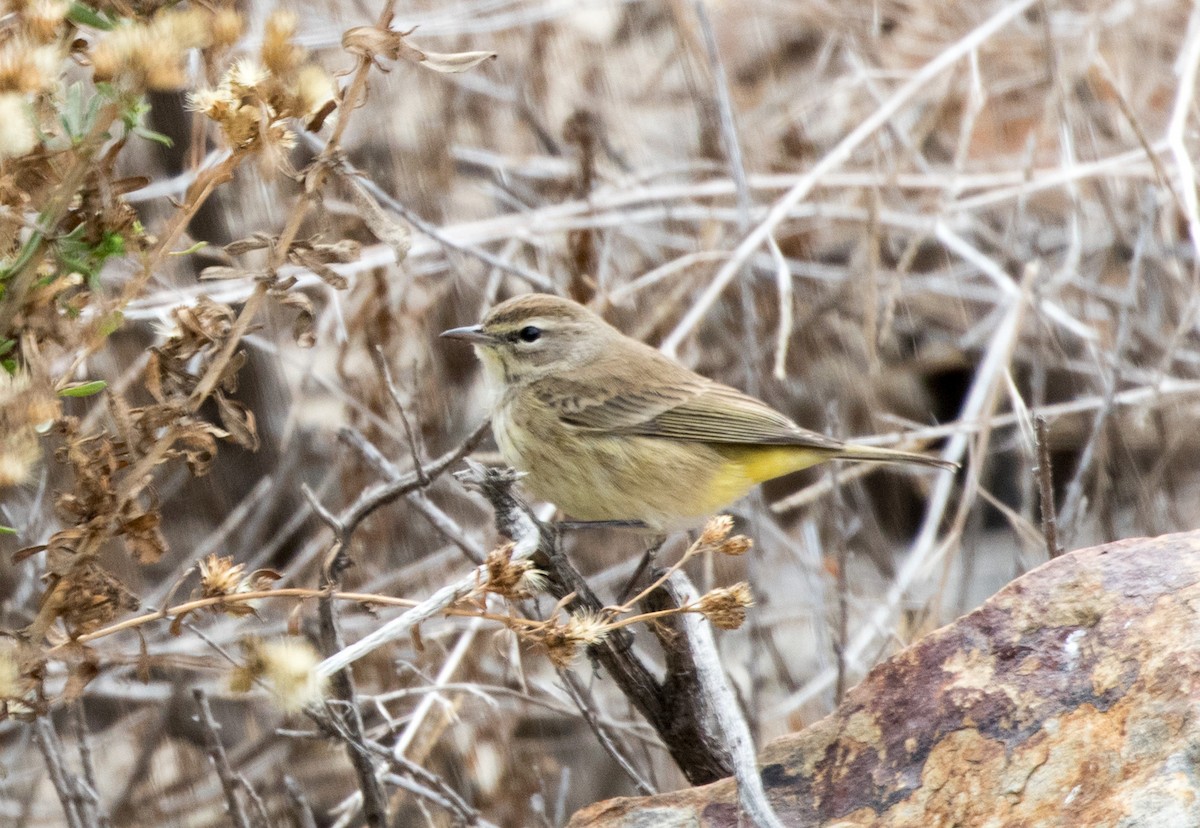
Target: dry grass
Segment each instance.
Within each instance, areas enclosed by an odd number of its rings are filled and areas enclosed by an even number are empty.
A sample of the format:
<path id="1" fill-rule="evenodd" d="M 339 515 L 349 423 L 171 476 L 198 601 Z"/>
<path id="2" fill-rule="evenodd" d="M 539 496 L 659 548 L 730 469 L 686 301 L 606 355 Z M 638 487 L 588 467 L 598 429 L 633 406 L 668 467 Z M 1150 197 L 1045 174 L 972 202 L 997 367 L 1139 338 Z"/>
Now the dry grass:
<path id="1" fill-rule="evenodd" d="M 741 629 L 717 633 L 723 662 L 757 741 L 814 722 L 875 662 L 1047 559 L 1045 491 L 1062 548 L 1195 526 L 1200 382 L 1195 86 L 1200 60 L 1200 14 L 1184 3 L 939 3 L 711 2 L 495 2 L 372 6 L 172 8 L 107 0 L 97 8 L 26 0 L 0 20 L 0 523 L 12 529 L 0 557 L 0 821 L 17 825 L 195 825 L 242 824 L 353 825 L 388 813 L 394 824 L 560 825 L 576 807 L 606 796 L 683 785 L 683 776 L 629 701 L 577 651 L 617 629 L 637 629 L 638 654 L 659 664 L 638 609 L 573 617 L 535 581 L 494 529 L 490 504 L 451 477 L 486 411 L 473 357 L 435 334 L 473 321 L 495 300 L 536 288 L 572 296 L 700 371 L 758 394 L 809 427 L 887 444 L 921 445 L 965 465 L 958 475 L 843 468 L 775 482 L 736 512 L 755 549 L 736 557 L 693 545 L 686 567 L 718 620 L 747 613 Z M 637 536 L 573 532 L 566 549 L 602 600 L 616 604 L 643 548 Z M 416 606 L 422 621 L 354 662 L 353 677 L 313 666 Z M 1052 474 L 1039 480 L 1038 416 Z M 450 613 L 423 600 L 454 584 Z M 489 436 L 474 456 L 495 461 Z"/>

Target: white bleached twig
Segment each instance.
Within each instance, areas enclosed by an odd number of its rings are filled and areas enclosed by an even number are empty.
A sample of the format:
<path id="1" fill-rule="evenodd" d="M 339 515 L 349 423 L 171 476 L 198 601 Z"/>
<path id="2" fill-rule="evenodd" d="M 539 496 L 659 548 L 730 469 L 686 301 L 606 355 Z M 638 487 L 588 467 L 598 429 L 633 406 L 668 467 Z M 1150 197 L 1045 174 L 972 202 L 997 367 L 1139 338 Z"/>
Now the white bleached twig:
<path id="1" fill-rule="evenodd" d="M 1004 8 L 930 61 L 824 157 L 772 206 L 765 219 L 756 226 L 736 248 L 733 255 L 717 273 L 708 287 L 662 344 L 661 351 L 670 356 L 676 356 L 679 346 L 707 313 L 712 305 L 750 257 L 774 232 L 793 207 L 809 194 L 822 176 L 846 162 L 855 150 L 888 121 L 927 84 L 966 55 L 976 49 L 1013 19 L 1035 4 L 1036 0 L 1019 0 Z"/>

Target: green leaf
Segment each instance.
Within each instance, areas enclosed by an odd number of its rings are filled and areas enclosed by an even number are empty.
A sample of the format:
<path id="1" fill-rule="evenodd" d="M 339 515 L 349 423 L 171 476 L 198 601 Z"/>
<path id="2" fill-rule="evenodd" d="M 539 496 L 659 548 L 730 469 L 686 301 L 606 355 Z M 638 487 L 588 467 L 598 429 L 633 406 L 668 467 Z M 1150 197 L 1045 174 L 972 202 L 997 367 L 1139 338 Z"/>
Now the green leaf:
<path id="1" fill-rule="evenodd" d="M 202 240 L 197 242 L 189 248 L 183 250 L 170 252 L 166 255 L 173 256 L 186 256 L 194 253 L 208 246 L 208 242 Z"/>
<path id="2" fill-rule="evenodd" d="M 99 94 L 89 94 L 83 83 L 78 81 L 67 87 L 60 113 L 60 122 L 73 145 L 81 142 L 94 126 L 103 103 L 103 97 Z"/>
<path id="3" fill-rule="evenodd" d="M 150 129 L 144 123 L 145 116 L 150 112 L 152 106 L 143 98 L 138 98 L 128 102 L 121 116 L 127 130 L 132 134 L 147 140 L 169 147 L 173 146 L 173 142 L 168 136 Z"/>
<path id="4" fill-rule="evenodd" d="M 133 134 L 144 139 L 155 142 L 167 147 L 173 147 L 173 142 L 171 138 L 163 134 L 142 126 L 138 126 L 132 130 Z"/>
<path id="5" fill-rule="evenodd" d="M 17 534 L 17 529 L 4 525 L 0 525 L 0 535 L 13 535 Z"/>
<path id="6" fill-rule="evenodd" d="M 66 17 L 73 23 L 105 31 L 109 31 L 115 28 L 115 21 L 102 13 L 80 2 L 73 2 L 70 6 Z"/>
<path id="7" fill-rule="evenodd" d="M 17 373 L 19 366 L 15 359 L 7 358 L 0 361 L 0 365 L 5 371 L 11 375 L 15 375 Z"/>
<path id="8" fill-rule="evenodd" d="M 0 358 L 12 351 L 16 345 L 16 341 L 12 339 L 6 339 L 4 340 L 0 340 Z"/>
<path id="9" fill-rule="evenodd" d="M 92 396 L 104 390 L 108 385 L 106 381 L 98 380 L 78 383 L 73 383 L 58 391 L 58 396 L 63 397 L 78 398 Z"/>

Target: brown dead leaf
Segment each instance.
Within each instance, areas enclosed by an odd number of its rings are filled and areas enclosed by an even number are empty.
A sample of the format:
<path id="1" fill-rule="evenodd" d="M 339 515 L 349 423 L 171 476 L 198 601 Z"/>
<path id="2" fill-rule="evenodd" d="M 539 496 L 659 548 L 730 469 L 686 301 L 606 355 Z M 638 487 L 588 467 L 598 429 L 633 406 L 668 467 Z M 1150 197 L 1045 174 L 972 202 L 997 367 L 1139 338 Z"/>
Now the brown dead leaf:
<path id="1" fill-rule="evenodd" d="M 213 394 L 216 401 L 221 422 L 230 437 L 234 442 L 251 451 L 257 451 L 260 443 L 257 433 L 255 416 L 244 404 L 230 399 L 220 392 Z"/>

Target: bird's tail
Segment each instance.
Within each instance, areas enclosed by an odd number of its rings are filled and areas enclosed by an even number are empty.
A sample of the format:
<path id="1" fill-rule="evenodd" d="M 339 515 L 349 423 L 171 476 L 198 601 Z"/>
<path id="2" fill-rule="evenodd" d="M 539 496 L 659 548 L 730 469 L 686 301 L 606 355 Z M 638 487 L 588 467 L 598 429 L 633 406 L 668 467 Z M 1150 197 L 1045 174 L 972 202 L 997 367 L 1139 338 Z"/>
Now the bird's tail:
<path id="1" fill-rule="evenodd" d="M 837 459 L 889 463 L 908 463 L 924 465 L 953 470 L 958 469 L 958 464 L 938 457 L 899 450 L 849 444 L 843 447 L 833 455 Z"/>

